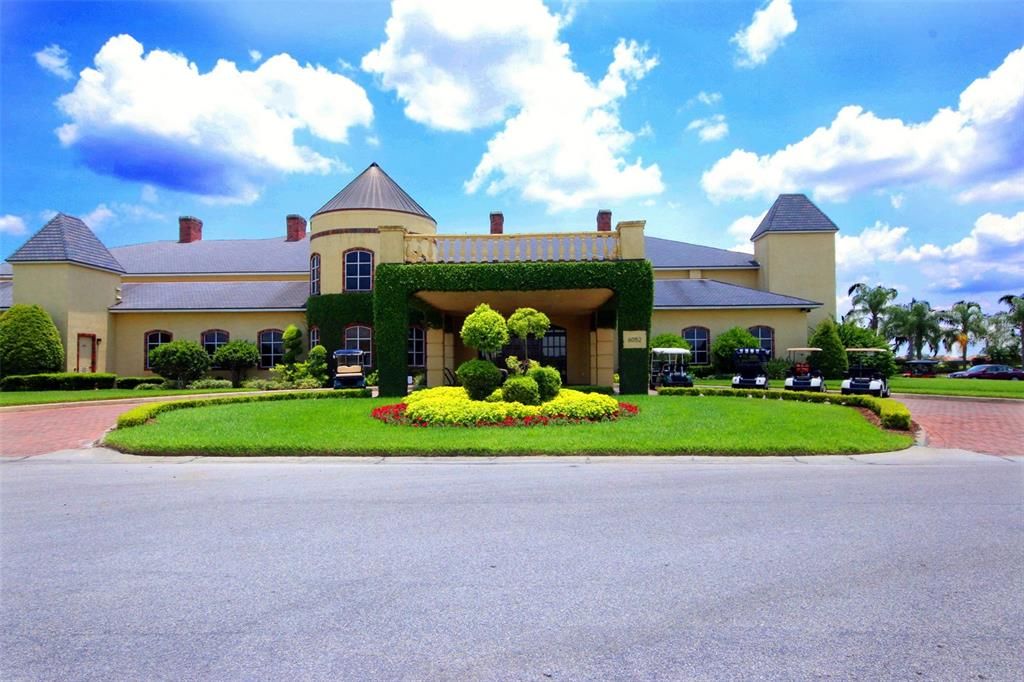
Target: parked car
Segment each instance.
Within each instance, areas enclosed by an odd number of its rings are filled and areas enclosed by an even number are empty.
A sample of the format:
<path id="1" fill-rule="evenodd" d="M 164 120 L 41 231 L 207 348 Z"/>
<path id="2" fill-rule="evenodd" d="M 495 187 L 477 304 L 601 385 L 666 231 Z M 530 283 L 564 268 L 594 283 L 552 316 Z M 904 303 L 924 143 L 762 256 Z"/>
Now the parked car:
<path id="1" fill-rule="evenodd" d="M 1024 370 L 1006 365 L 988 364 L 974 366 L 965 371 L 955 372 L 948 375 L 951 378 L 957 379 L 961 378 L 972 379 L 992 379 L 1011 380 L 1015 381 L 1024 380 Z"/>

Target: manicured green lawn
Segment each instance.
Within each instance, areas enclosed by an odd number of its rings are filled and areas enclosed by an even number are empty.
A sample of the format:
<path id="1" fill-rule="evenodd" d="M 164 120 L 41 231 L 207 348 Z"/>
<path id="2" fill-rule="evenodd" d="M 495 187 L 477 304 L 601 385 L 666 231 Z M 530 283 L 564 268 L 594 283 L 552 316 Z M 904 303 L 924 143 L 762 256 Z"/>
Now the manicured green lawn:
<path id="1" fill-rule="evenodd" d="M 0 392 L 0 406 L 7 406 L 103 400 L 125 398 L 143 398 L 178 395 L 191 395 L 213 393 L 236 392 L 246 389 L 192 389 L 152 390 L 140 391 L 132 389 L 106 389 L 75 391 L 58 390 L 48 391 L 18 391 Z"/>
<path id="2" fill-rule="evenodd" d="M 891 391 L 895 393 L 943 395 L 973 397 L 1013 398 L 1024 399 L 1024 381 L 1015 381 L 973 379 L 917 378 L 892 377 L 889 382 Z M 731 380 L 697 379 L 694 383 L 696 387 L 705 386 L 714 386 L 727 387 L 731 386 Z M 783 390 L 784 379 L 774 379 L 770 381 L 773 390 Z M 830 392 L 839 390 L 841 380 L 832 380 L 827 382 Z"/>
<path id="3" fill-rule="evenodd" d="M 551 454 L 829 454 L 887 451 L 908 447 L 913 439 L 907 434 L 884 431 L 868 422 L 857 409 L 838 406 L 740 398 L 643 396 L 627 398 L 640 406 L 640 415 L 615 422 L 539 427 L 500 428 L 414 427 L 384 424 L 370 417 L 371 408 L 390 402 L 382 399 L 330 400 L 305 400 L 248 403 L 177 410 L 160 415 L 150 424 L 110 432 L 106 443 L 120 450 L 140 454 L 267 455 L 476 455 Z"/>

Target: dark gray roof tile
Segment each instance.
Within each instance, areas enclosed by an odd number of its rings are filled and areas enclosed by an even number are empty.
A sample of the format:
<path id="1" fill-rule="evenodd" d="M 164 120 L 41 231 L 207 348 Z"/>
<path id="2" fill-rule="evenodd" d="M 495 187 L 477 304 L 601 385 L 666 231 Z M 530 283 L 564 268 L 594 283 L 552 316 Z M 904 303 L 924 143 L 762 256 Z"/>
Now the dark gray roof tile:
<path id="1" fill-rule="evenodd" d="M 313 215 L 340 210 L 350 210 L 373 209 L 398 211 L 421 216 L 433 221 L 432 217 L 374 162 Z"/>
<path id="2" fill-rule="evenodd" d="M 118 272 L 124 272 L 123 267 L 83 221 L 76 217 L 58 213 L 42 228 L 21 247 L 8 258 L 8 262 L 70 262 Z"/>
<path id="3" fill-rule="evenodd" d="M 174 241 L 162 241 L 115 247 L 111 251 L 129 274 L 233 273 L 308 272 L 309 258 L 309 236 L 302 240 L 288 242 L 284 237 L 264 239 L 211 240 L 182 243 Z"/>
<path id="4" fill-rule="evenodd" d="M 679 279 L 677 280 L 655 280 L 654 308 L 709 308 L 726 307 L 747 308 L 821 307 L 821 303 L 808 300 L 740 286 L 709 279 Z"/>
<path id="5" fill-rule="evenodd" d="M 8 280 L 9 281 L 0 281 L 0 310 L 5 310 L 9 308 L 13 305 L 13 282 Z"/>
<path id="6" fill-rule="evenodd" d="M 258 281 L 254 282 L 164 282 L 126 283 L 122 285 L 122 301 L 110 307 L 111 311 L 174 310 L 257 310 L 276 309 L 303 310 L 309 294 L 309 284 L 304 281 Z"/>
<path id="7" fill-rule="evenodd" d="M 751 240 L 755 240 L 766 232 L 837 232 L 838 228 L 822 211 L 803 194 L 782 194 L 775 201 L 751 237 Z"/>
<path id="8" fill-rule="evenodd" d="M 654 268 L 689 268 L 742 267 L 757 268 L 758 264 L 752 254 L 721 249 L 655 237 L 645 236 L 645 254 Z"/>

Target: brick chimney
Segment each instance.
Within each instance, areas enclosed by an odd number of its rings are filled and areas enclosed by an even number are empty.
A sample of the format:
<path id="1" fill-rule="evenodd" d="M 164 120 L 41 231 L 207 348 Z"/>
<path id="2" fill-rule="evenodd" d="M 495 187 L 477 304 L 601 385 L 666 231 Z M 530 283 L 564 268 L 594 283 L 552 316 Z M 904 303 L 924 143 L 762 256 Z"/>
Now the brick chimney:
<path id="1" fill-rule="evenodd" d="M 202 240 L 202 232 L 203 222 L 198 218 L 191 216 L 181 216 L 179 219 L 179 243 L 190 243 Z"/>
<path id="2" fill-rule="evenodd" d="M 307 222 L 301 215 L 293 214 L 289 214 L 286 218 L 286 241 L 290 242 L 299 241 L 305 238 Z"/>
<path id="3" fill-rule="evenodd" d="M 596 221 L 598 231 L 608 232 L 611 231 L 611 222 L 612 212 L 606 209 L 598 210 Z"/>
<path id="4" fill-rule="evenodd" d="M 504 217 L 502 212 L 490 212 L 490 234 L 503 234 Z"/>

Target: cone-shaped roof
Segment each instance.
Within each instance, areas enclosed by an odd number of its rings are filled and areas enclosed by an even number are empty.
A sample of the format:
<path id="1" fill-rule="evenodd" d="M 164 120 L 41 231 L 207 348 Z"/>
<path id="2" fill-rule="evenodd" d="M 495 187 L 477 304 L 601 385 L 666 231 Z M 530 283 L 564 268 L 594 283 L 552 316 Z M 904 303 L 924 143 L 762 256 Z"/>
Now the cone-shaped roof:
<path id="1" fill-rule="evenodd" d="M 85 223 L 77 217 L 59 213 L 6 260 L 10 262 L 71 262 L 116 272 L 123 273 L 124 269 Z"/>
<path id="2" fill-rule="evenodd" d="M 803 194 L 781 194 L 775 201 L 751 237 L 751 242 L 768 232 L 833 232 L 838 231 L 838 227 L 814 204 Z"/>
<path id="3" fill-rule="evenodd" d="M 397 211 L 421 216 L 433 221 L 434 219 L 374 162 L 313 215 L 342 210 L 364 210 L 368 209 Z"/>

